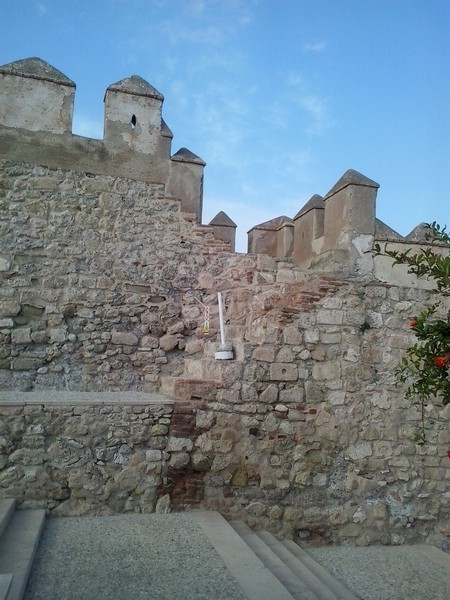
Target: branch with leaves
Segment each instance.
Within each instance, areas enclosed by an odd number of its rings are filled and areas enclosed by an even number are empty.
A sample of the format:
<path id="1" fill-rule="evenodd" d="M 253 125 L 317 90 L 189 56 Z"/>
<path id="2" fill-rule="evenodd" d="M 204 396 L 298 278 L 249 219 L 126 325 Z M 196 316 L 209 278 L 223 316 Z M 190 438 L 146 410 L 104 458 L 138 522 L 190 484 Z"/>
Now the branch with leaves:
<path id="1" fill-rule="evenodd" d="M 391 250 L 385 245 L 383 250 L 379 244 L 374 244 L 373 255 L 390 257 L 393 261 L 393 266 L 401 264 L 408 266 L 408 273 L 435 281 L 437 293 L 441 294 L 441 299 L 430 307 L 422 311 L 410 321 L 410 325 L 417 338 L 417 342 L 407 349 L 395 372 L 398 381 L 407 384 L 406 397 L 419 400 L 421 408 L 421 425 L 414 437 L 417 443 L 422 444 L 426 443 L 425 403 L 432 397 L 440 399 L 444 405 L 450 404 L 450 309 L 443 318 L 437 318 L 437 313 L 442 304 L 443 296 L 450 295 L 450 236 L 446 229 L 434 222 L 426 226 L 430 229 L 430 243 L 439 243 L 445 252 L 436 252 L 435 248 L 428 246 L 415 253 L 410 248 L 405 251 Z"/>

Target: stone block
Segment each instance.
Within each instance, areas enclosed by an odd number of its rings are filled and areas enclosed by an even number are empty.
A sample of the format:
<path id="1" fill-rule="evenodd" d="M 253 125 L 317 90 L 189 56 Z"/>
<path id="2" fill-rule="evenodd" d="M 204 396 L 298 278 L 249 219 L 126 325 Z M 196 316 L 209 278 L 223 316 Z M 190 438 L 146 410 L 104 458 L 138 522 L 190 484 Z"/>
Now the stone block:
<path id="1" fill-rule="evenodd" d="M 300 345 L 302 342 L 303 336 L 301 331 L 297 327 L 293 326 L 286 326 L 283 331 L 283 340 L 285 344 L 294 345 Z"/>
<path id="2" fill-rule="evenodd" d="M 323 299 L 322 303 L 322 307 L 325 309 L 338 309 L 342 308 L 343 303 L 342 299 L 336 296 L 330 296 Z"/>
<path id="3" fill-rule="evenodd" d="M 304 333 L 304 339 L 305 343 L 318 343 L 320 339 L 320 332 L 318 328 L 309 328 L 311 329 L 306 329 Z"/>
<path id="4" fill-rule="evenodd" d="M 351 445 L 347 450 L 346 454 L 350 459 L 355 460 L 361 460 L 367 457 L 369 457 L 373 455 L 372 445 L 368 443 L 361 443 L 359 444 Z"/>
<path id="5" fill-rule="evenodd" d="M 298 370 L 296 364 L 284 363 L 274 363 L 270 365 L 270 380 L 275 381 L 293 381 L 297 380 L 298 376 Z"/>
<path id="6" fill-rule="evenodd" d="M 253 360 L 256 360 L 268 362 L 273 362 L 275 359 L 275 347 L 272 345 L 266 345 L 264 346 L 260 346 L 255 348 L 252 356 Z"/>
<path id="7" fill-rule="evenodd" d="M 180 339 L 176 336 L 167 334 L 160 338 L 159 342 L 160 348 L 167 352 L 172 350 L 177 347 L 179 340 Z"/>
<path id="8" fill-rule="evenodd" d="M 190 461 L 190 457 L 188 453 L 184 452 L 174 452 L 171 456 L 169 460 L 169 466 L 174 469 L 181 469 L 187 467 Z"/>
<path id="9" fill-rule="evenodd" d="M 191 439 L 174 437 L 169 437 L 169 438 L 166 450 L 169 452 L 174 452 L 191 451 L 193 447 L 193 442 Z"/>
<path id="10" fill-rule="evenodd" d="M 281 390 L 279 394 L 279 401 L 282 403 L 290 403 L 294 402 L 299 403 L 303 402 L 304 396 L 304 389 L 299 386 L 295 386 L 290 388 Z"/>
<path id="11" fill-rule="evenodd" d="M 19 358 L 14 358 L 11 364 L 11 368 L 17 371 L 34 370 L 42 365 L 42 359 L 36 358 L 17 357 Z"/>
<path id="12" fill-rule="evenodd" d="M 4 319 L 0 319 L 0 330 L 3 329 L 10 329 L 14 327 L 14 321 L 10 318 L 2 318 Z"/>
<path id="13" fill-rule="evenodd" d="M 322 324 L 342 324 L 343 320 L 344 312 L 341 310 L 334 309 L 328 310 L 323 309 L 318 311 L 317 316 L 317 323 Z"/>
<path id="14" fill-rule="evenodd" d="M 278 397 L 278 388 L 275 384 L 270 384 L 260 393 L 259 397 L 259 401 L 264 403 L 271 404 L 277 401 Z"/>
<path id="15" fill-rule="evenodd" d="M 27 327 L 17 328 L 12 330 L 12 342 L 16 344 L 24 344 L 31 343 L 31 329 Z"/>
<path id="16" fill-rule="evenodd" d="M 155 349 L 159 347 L 159 339 L 156 337 L 148 335 L 141 337 L 140 347 L 147 349 Z"/>
<path id="17" fill-rule="evenodd" d="M 113 344 L 122 345 L 134 345 L 138 344 L 138 338 L 135 334 L 126 332 L 113 331 L 111 341 Z"/>
<path id="18" fill-rule="evenodd" d="M 321 381 L 328 381 L 335 380 L 340 378 L 340 366 L 338 362 L 318 362 L 313 365 L 312 376 L 314 380 Z"/>
<path id="19" fill-rule="evenodd" d="M 294 362 L 295 358 L 295 355 L 291 348 L 287 346 L 283 346 L 279 351 L 277 357 L 277 362 L 280 363 L 290 363 Z"/>
<path id="20" fill-rule="evenodd" d="M 48 330 L 49 342 L 52 343 L 62 343 L 66 341 L 67 332 L 66 328 L 52 328 Z"/>
<path id="21" fill-rule="evenodd" d="M 8 317 L 12 317 L 16 316 L 19 312 L 21 307 L 19 303 L 11 300 L 4 300 L 0 302 L 0 318 Z"/>
<path id="22" fill-rule="evenodd" d="M 0 272 L 6 272 L 10 270 L 11 266 L 11 265 L 10 261 L 2 257 L 0 257 Z"/>

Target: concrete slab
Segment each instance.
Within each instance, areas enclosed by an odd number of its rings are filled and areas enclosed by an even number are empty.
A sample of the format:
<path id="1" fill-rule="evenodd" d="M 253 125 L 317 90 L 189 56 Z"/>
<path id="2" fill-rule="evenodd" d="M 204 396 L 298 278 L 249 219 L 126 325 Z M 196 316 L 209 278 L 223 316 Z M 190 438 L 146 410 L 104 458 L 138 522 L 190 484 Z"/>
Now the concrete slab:
<path id="1" fill-rule="evenodd" d="M 294 572 L 298 574 L 308 587 L 314 591 L 320 600 L 358 600 L 358 598 L 340 582 L 336 579 L 318 563 L 298 546 L 295 542 L 288 540 L 283 540 L 275 549 L 280 558 L 290 564 Z M 263 539 L 268 543 L 270 534 L 263 532 Z M 297 559 L 298 562 L 291 565 L 289 554 Z"/>
<path id="2" fill-rule="evenodd" d="M 450 555 L 435 547 L 435 546 L 421 544 L 414 547 L 417 552 L 425 556 L 435 564 L 444 567 L 450 575 Z M 450 589 L 449 592 L 450 595 Z"/>

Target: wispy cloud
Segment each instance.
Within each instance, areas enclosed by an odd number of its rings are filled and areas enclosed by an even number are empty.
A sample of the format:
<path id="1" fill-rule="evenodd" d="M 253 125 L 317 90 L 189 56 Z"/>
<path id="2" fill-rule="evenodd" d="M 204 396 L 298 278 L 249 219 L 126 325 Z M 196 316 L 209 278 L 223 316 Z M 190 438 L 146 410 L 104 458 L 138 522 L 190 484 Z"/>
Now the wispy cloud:
<path id="1" fill-rule="evenodd" d="M 325 100 L 310 94 L 299 97 L 299 104 L 307 113 L 310 117 L 311 121 L 306 130 L 309 134 L 318 135 L 333 124 L 328 114 L 327 106 Z"/>
<path id="2" fill-rule="evenodd" d="M 160 36 L 172 44 L 188 43 L 195 44 L 199 46 L 206 45 L 216 46 L 222 43 L 227 37 L 227 33 L 226 28 L 213 25 L 198 27 L 193 27 L 192 24 L 185 24 L 180 21 L 164 21 L 158 25 Z"/>
<path id="3" fill-rule="evenodd" d="M 321 52 L 325 50 L 326 49 L 326 45 L 324 41 L 317 41 L 319 42 L 310 43 L 306 43 L 303 47 L 305 51 L 312 52 Z"/>
<path id="4" fill-rule="evenodd" d="M 48 8 L 41 2 L 35 2 L 35 6 L 40 16 L 41 16 L 45 15 L 48 11 Z"/>
<path id="5" fill-rule="evenodd" d="M 291 72 L 287 74 L 286 83 L 291 90 L 284 99 L 288 105 L 292 105 L 298 108 L 306 114 L 309 120 L 305 127 L 305 131 L 312 135 L 319 135 L 329 127 L 333 126 L 334 122 L 330 115 L 327 100 L 319 96 L 311 90 L 311 86 L 305 78 L 300 73 Z"/>

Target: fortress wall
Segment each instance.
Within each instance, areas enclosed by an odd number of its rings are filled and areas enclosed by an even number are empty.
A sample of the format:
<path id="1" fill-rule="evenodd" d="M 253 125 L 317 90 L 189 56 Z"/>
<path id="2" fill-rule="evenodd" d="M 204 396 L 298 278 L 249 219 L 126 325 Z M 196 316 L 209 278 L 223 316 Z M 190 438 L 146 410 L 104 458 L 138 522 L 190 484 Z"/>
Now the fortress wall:
<path id="1" fill-rule="evenodd" d="M 200 226 L 203 161 L 184 148 L 170 157 L 170 130 L 150 118 L 151 131 L 137 128 L 137 147 L 130 149 L 130 111 L 136 107 L 136 125 L 146 119 L 142 102 L 158 115 L 162 96 L 139 78 L 129 78 L 111 86 L 115 103 L 120 94 L 128 99 L 111 113 L 111 141 L 83 139 L 68 132 L 32 130 L 25 121 L 0 125 L 0 390 L 22 391 L 151 392 L 167 389 L 203 399 L 155 419 L 150 410 L 63 408 L 6 407 L 1 425 L 0 496 L 13 496 L 63 514 L 82 514 L 92 511 L 153 510 L 159 498 L 177 508 L 202 505 L 278 532 L 324 542 L 393 543 L 423 541 L 449 547 L 448 478 L 449 409 L 431 401 L 426 406 L 427 421 L 433 423 L 423 448 L 413 440 L 421 415 L 395 383 L 394 369 L 412 340 L 409 319 L 436 300 L 428 285 L 389 267 L 384 258 L 371 258 L 373 240 L 392 240 L 404 249 L 412 241 L 378 234 L 374 209 L 377 184 L 351 170 L 330 191 L 293 219 L 284 216 L 253 228 L 251 248 L 255 254 L 231 253 L 232 235 L 213 236 L 219 224 L 234 225 L 227 216 Z M 219 340 L 217 294 L 223 292 L 227 341 L 233 343 L 234 361 L 215 361 Z M 104 431 L 103 422 L 114 440 L 104 467 L 91 451 L 95 443 L 85 428 Z M 151 479 L 156 472 L 148 464 L 155 450 L 161 451 L 160 467 L 176 469 L 170 485 Z M 152 445 L 149 425 L 160 426 L 160 447 Z M 81 461 L 77 472 L 64 461 L 73 451 Z M 203 305 L 211 309 L 209 328 L 205 328 Z M 298 249 L 299 231 L 311 247 Z M 44 479 L 49 493 L 38 492 Z M 312 220 L 314 236 L 305 235 Z M 170 443 L 170 437 L 192 441 Z"/>

